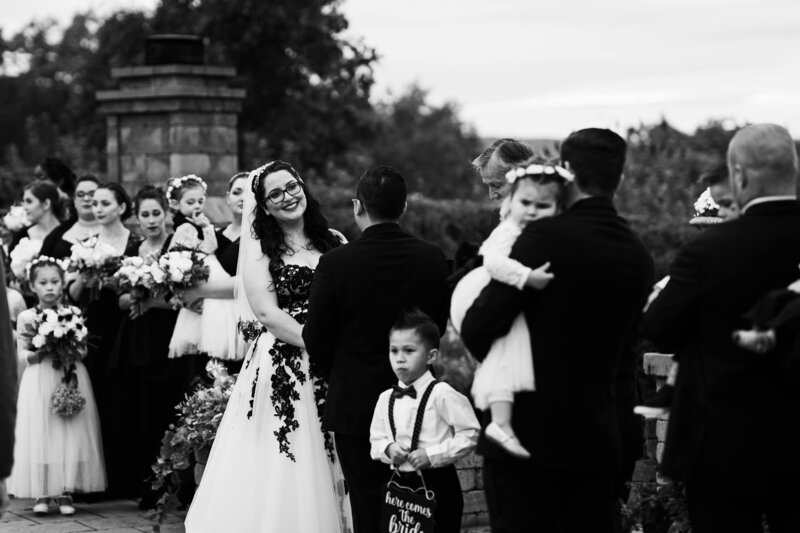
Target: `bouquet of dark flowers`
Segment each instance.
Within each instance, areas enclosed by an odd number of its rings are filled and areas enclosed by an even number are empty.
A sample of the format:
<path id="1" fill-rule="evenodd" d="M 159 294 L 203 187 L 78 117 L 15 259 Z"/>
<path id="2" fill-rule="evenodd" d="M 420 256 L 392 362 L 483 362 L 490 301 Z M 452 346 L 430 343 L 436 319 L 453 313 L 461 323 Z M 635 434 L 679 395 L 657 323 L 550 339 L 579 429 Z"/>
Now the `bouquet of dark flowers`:
<path id="1" fill-rule="evenodd" d="M 157 263 L 151 265 L 152 277 L 164 280 L 155 284 L 153 291 L 161 295 L 171 294 L 170 303 L 176 308 L 180 308 L 184 303 L 182 298 L 183 292 L 199 283 L 208 279 L 209 275 L 209 268 L 203 261 L 206 254 L 195 249 L 184 247 L 177 247 L 160 256 Z"/>
<path id="2" fill-rule="evenodd" d="M 205 369 L 213 380 L 213 385 L 197 388 L 194 393 L 176 407 L 178 417 L 176 422 L 170 425 L 163 438 L 159 456 L 152 468 L 154 475 L 152 479 L 152 490 L 157 491 L 164 491 L 157 504 L 153 517 L 155 523 L 153 531 L 158 531 L 159 524 L 168 511 L 178 506 L 177 494 L 182 482 L 181 473 L 188 470 L 194 464 L 196 478 L 200 477 L 215 437 L 233 388 L 235 377 L 230 376 L 224 366 L 217 361 L 211 360 Z"/>
<path id="3" fill-rule="evenodd" d="M 68 418 L 80 412 L 87 401 L 79 392 L 75 365 L 87 355 L 87 331 L 79 310 L 72 306 L 38 310 L 34 321 L 28 325 L 28 333 L 31 337 L 31 343 L 40 357 L 51 357 L 53 368 L 64 371 L 62 380 L 51 396 L 51 412 L 61 417 Z"/>
<path id="4" fill-rule="evenodd" d="M 122 259 L 117 253 L 113 246 L 100 242 L 96 235 L 75 244 L 71 247 L 71 256 L 69 262 L 69 272 L 76 272 L 87 277 L 87 286 L 90 291 L 90 301 L 95 300 L 99 297 L 99 291 L 106 286 L 115 287 L 116 281 L 113 277 L 121 265 Z"/>
<path id="5" fill-rule="evenodd" d="M 131 299 L 135 302 L 143 301 L 153 290 L 166 281 L 166 274 L 158 265 L 158 255 L 149 255 L 143 258 L 136 256 L 123 258 L 120 267 L 114 275 L 119 289 L 130 294 Z"/>

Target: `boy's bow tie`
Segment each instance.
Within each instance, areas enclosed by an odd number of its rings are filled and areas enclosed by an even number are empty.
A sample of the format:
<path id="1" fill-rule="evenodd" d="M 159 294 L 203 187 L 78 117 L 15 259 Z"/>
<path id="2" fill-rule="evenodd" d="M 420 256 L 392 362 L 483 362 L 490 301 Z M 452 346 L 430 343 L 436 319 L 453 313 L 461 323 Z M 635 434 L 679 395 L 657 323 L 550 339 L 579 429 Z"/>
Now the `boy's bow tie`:
<path id="1" fill-rule="evenodd" d="M 416 390 L 413 386 L 410 386 L 405 388 L 395 385 L 391 394 L 393 398 L 400 398 L 404 396 L 408 396 L 412 398 L 416 399 L 417 395 Z"/>

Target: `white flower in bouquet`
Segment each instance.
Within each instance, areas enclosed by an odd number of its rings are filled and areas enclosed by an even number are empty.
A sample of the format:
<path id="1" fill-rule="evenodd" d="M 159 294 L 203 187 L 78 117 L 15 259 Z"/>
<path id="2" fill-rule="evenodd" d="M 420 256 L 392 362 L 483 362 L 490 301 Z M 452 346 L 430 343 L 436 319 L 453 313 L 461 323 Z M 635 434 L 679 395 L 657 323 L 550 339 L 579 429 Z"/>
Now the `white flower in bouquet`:
<path id="1" fill-rule="evenodd" d="M 53 335 L 55 338 L 59 338 L 63 337 L 66 333 L 66 331 L 67 331 L 65 327 L 58 326 L 53 329 Z"/>
<path id="2" fill-rule="evenodd" d="M 4 224 L 9 231 L 17 232 L 30 225 L 30 222 L 23 207 L 19 205 L 11 206 L 11 207 L 3 219 Z"/>
<path id="3" fill-rule="evenodd" d="M 45 321 L 39 325 L 38 330 L 38 334 L 45 336 L 50 335 L 55 330 L 55 326 L 49 322 Z"/>
<path id="4" fill-rule="evenodd" d="M 39 254 L 42 245 L 41 241 L 30 239 L 24 236 L 10 254 L 10 268 L 15 277 L 20 281 L 25 280 L 28 266 L 31 261 Z"/>
<path id="5" fill-rule="evenodd" d="M 46 343 L 44 335 L 38 334 L 32 338 L 32 344 L 34 347 L 38 349 L 42 347 Z"/>
<path id="6" fill-rule="evenodd" d="M 166 273 L 161 266 L 157 263 L 153 263 L 147 267 L 149 269 L 149 273 L 152 279 L 155 284 L 161 284 L 165 282 L 166 278 Z"/>

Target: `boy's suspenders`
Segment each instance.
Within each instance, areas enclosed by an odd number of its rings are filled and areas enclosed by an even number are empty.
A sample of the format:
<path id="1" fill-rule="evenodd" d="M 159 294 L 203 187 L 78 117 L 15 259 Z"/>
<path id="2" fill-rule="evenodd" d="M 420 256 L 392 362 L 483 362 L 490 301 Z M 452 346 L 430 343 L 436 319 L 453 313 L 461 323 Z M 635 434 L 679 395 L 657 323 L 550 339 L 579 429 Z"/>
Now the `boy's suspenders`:
<path id="1" fill-rule="evenodd" d="M 416 450 L 419 443 L 419 437 L 421 430 L 424 413 L 428 400 L 433 389 L 439 382 L 434 379 L 425 390 L 420 400 L 417 410 L 412 436 L 412 441 L 408 452 Z M 388 416 L 393 440 L 396 440 L 396 428 L 393 416 L 395 397 L 390 395 L 388 406 Z"/>

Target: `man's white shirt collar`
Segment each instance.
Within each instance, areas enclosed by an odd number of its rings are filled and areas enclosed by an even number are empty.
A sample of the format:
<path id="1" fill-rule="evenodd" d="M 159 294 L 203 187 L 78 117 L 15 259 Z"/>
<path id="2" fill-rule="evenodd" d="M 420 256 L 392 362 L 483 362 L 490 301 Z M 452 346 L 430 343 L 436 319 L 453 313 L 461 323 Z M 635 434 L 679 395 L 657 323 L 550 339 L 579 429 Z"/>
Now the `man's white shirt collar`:
<path id="1" fill-rule="evenodd" d="M 758 204 L 770 202 L 791 200 L 796 201 L 798 197 L 795 195 L 778 195 L 774 196 L 767 196 L 756 198 L 748 202 L 742 209 L 742 215 L 751 207 Z"/>

